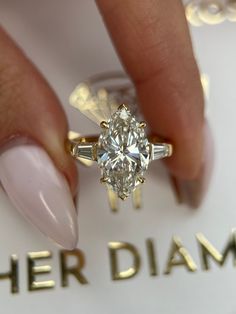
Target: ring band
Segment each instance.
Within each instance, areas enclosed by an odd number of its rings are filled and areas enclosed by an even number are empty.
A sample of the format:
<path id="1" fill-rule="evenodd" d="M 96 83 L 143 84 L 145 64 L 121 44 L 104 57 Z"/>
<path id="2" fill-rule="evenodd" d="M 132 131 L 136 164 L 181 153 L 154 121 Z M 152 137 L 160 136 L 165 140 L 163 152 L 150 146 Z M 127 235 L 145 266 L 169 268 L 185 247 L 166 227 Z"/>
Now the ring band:
<path id="1" fill-rule="evenodd" d="M 154 160 L 160 159 L 171 156 L 173 152 L 173 148 L 172 144 L 160 142 L 157 137 L 153 136 L 146 137 L 145 131 L 146 123 L 137 121 L 134 115 L 132 115 L 129 109 L 126 105 L 122 104 L 118 108 L 107 121 L 102 121 L 100 124 L 102 131 L 99 136 L 81 136 L 69 141 L 68 146 L 69 151 L 75 159 L 85 159 L 97 162 L 102 174 L 100 181 L 105 184 L 116 193 L 123 200 L 127 198 L 139 185 L 145 182 L 144 174 L 148 167 L 150 162 Z"/>

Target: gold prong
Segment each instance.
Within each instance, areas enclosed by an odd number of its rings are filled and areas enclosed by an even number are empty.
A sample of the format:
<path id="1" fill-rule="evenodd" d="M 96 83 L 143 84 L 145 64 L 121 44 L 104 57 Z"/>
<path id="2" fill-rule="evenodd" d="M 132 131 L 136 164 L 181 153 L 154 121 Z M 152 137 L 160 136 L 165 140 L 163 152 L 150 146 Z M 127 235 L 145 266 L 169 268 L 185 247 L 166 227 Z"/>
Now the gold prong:
<path id="1" fill-rule="evenodd" d="M 100 124 L 101 128 L 105 128 L 108 129 L 109 128 L 109 124 L 105 121 L 102 121 Z"/>
<path id="2" fill-rule="evenodd" d="M 121 104 L 118 108 L 118 110 L 119 110 L 123 109 L 128 110 L 128 108 L 125 104 Z"/>
<path id="3" fill-rule="evenodd" d="M 101 179 L 100 177 L 100 182 L 103 183 L 107 183 L 108 179 L 107 177 L 102 177 Z"/>
<path id="4" fill-rule="evenodd" d="M 143 177 L 138 177 L 138 181 L 142 184 L 145 182 L 145 178 Z"/>
<path id="5" fill-rule="evenodd" d="M 172 156 L 173 152 L 173 146 L 171 144 L 167 144 L 168 146 L 168 157 Z"/>
<path id="6" fill-rule="evenodd" d="M 146 122 L 143 121 L 139 123 L 140 128 L 145 128 L 146 126 Z"/>
<path id="7" fill-rule="evenodd" d="M 92 158 L 93 156 L 93 161 L 97 161 L 97 153 L 98 145 L 96 142 L 93 146 L 92 155 L 93 155 Z"/>

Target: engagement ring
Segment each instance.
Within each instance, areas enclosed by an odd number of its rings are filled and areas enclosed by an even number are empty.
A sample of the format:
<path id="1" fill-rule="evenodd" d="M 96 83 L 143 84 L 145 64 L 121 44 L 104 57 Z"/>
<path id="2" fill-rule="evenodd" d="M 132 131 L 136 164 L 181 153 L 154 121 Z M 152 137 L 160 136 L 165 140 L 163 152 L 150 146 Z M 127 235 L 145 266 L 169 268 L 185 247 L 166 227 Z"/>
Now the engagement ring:
<path id="1" fill-rule="evenodd" d="M 118 197 L 124 201 L 131 193 L 135 209 L 141 207 L 141 192 L 140 187 L 145 181 L 145 174 L 150 163 L 155 160 L 171 156 L 174 149 L 171 144 L 162 142 L 157 136 L 147 136 L 146 131 L 146 123 L 138 119 L 139 114 L 136 95 L 134 87 L 125 74 L 120 72 L 113 73 L 104 73 L 93 77 L 77 86 L 70 96 L 70 104 L 92 121 L 99 125 L 101 130 L 100 134 L 93 136 L 83 136 L 70 130 L 68 137 L 68 149 L 73 157 L 88 166 L 96 162 L 101 171 L 101 176 L 100 181 L 107 186 L 109 202 L 110 206 L 113 211 L 117 211 L 118 207 Z"/>

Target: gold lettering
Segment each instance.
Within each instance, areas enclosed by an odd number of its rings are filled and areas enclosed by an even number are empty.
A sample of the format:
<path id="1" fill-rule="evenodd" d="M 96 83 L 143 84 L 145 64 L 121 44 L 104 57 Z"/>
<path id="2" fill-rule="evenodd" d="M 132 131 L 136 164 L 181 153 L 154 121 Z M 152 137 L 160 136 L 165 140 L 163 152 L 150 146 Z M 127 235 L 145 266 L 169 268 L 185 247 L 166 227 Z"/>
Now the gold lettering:
<path id="1" fill-rule="evenodd" d="M 152 276 L 157 276 L 158 274 L 157 266 L 156 257 L 154 246 L 153 240 L 151 239 L 147 239 L 146 243 L 148 256 L 149 269 L 151 277 Z"/>
<path id="2" fill-rule="evenodd" d="M 193 259 L 189 253 L 186 248 L 184 248 L 182 244 L 180 239 L 176 237 L 173 237 L 172 243 L 167 263 L 166 269 L 164 273 L 165 274 L 170 274 L 174 266 L 184 266 L 186 267 L 188 271 L 194 272 L 198 269 Z M 179 256 L 178 257 L 178 258 L 175 257 Z"/>
<path id="3" fill-rule="evenodd" d="M 209 258 L 207 257 L 211 256 L 212 258 L 218 265 L 223 266 L 227 257 L 229 252 L 232 252 L 234 257 L 234 266 L 236 266 L 236 232 L 234 229 L 231 234 L 228 242 L 222 254 L 207 240 L 203 234 L 199 233 L 196 235 L 198 242 L 200 245 L 200 250 L 202 262 L 202 267 L 205 271 L 210 269 Z"/>
<path id="4" fill-rule="evenodd" d="M 36 266 L 35 263 L 36 260 L 39 260 L 51 258 L 52 254 L 48 251 L 40 251 L 38 252 L 29 252 L 28 255 L 27 259 L 28 269 L 28 289 L 29 291 L 33 291 L 43 289 L 50 289 L 54 287 L 56 283 L 52 280 L 44 281 L 36 281 L 36 275 L 51 273 L 51 266 L 47 265 Z"/>
<path id="5" fill-rule="evenodd" d="M 11 280 L 11 293 L 17 293 L 19 292 L 19 288 L 18 271 L 18 260 L 16 255 L 11 255 L 10 262 L 11 268 L 9 272 L 4 273 L 0 273 L 0 280 L 9 279 Z"/>
<path id="6" fill-rule="evenodd" d="M 81 269 L 84 267 L 85 263 L 85 259 L 84 255 L 82 251 L 78 249 L 74 249 L 76 250 L 70 251 L 62 250 L 60 253 L 61 273 L 61 278 L 62 286 L 65 287 L 69 286 L 68 282 L 68 275 L 70 274 L 74 276 L 81 284 L 88 284 L 88 282 L 84 275 L 81 273 Z M 68 267 L 67 262 L 67 261 L 69 257 L 75 257 L 77 261 L 77 262 L 76 266 L 70 267 Z"/>
<path id="7" fill-rule="evenodd" d="M 137 249 L 132 244 L 124 242 L 109 242 L 108 246 L 109 248 L 111 271 L 112 280 L 121 280 L 130 278 L 135 276 L 138 272 L 140 268 L 141 262 L 141 260 Z M 126 270 L 120 271 L 119 268 L 118 263 L 117 252 L 121 250 L 125 250 L 132 254 L 133 260 L 133 266 L 132 266 Z"/>

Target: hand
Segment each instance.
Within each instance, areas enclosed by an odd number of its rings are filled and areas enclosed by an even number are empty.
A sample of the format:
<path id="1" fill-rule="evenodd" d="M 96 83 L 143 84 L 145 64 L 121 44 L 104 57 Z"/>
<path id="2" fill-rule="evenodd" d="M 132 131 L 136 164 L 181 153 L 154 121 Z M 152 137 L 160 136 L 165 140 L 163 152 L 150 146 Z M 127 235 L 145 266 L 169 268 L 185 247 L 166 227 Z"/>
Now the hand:
<path id="1" fill-rule="evenodd" d="M 210 157 L 211 144 L 208 128 L 204 119 L 204 108 L 202 90 L 197 66 L 193 55 L 191 43 L 183 8 L 180 0 L 150 1 L 129 0 L 123 1 L 98 0 L 97 2 L 125 68 L 135 84 L 144 115 L 153 132 L 171 141 L 175 148 L 174 155 L 166 164 L 177 185 L 181 195 L 191 206 L 198 206 L 206 188 L 207 178 L 207 161 Z M 77 241 L 77 215 L 73 200 L 76 193 L 77 179 L 76 167 L 72 159 L 65 150 L 65 143 L 68 129 L 65 115 L 57 98 L 45 80 L 34 66 L 4 31 L 0 28 L 0 142 L 1 149 L 0 162 L 0 176 L 1 184 L 16 208 L 45 234 L 67 249 L 75 248 Z"/>
<path id="2" fill-rule="evenodd" d="M 133 80 L 145 119 L 151 128 L 152 132 L 170 141 L 174 146 L 174 152 L 173 157 L 166 159 L 166 164 L 172 177 L 176 193 L 179 201 L 185 202 L 192 207 L 198 207 L 207 189 L 212 168 L 213 142 L 209 127 L 204 117 L 204 101 L 199 72 L 194 56 L 183 5 L 181 0 L 150 0 L 146 1 L 136 0 L 118 1 L 120 0 L 96 0 L 119 55 L 127 72 Z"/>

